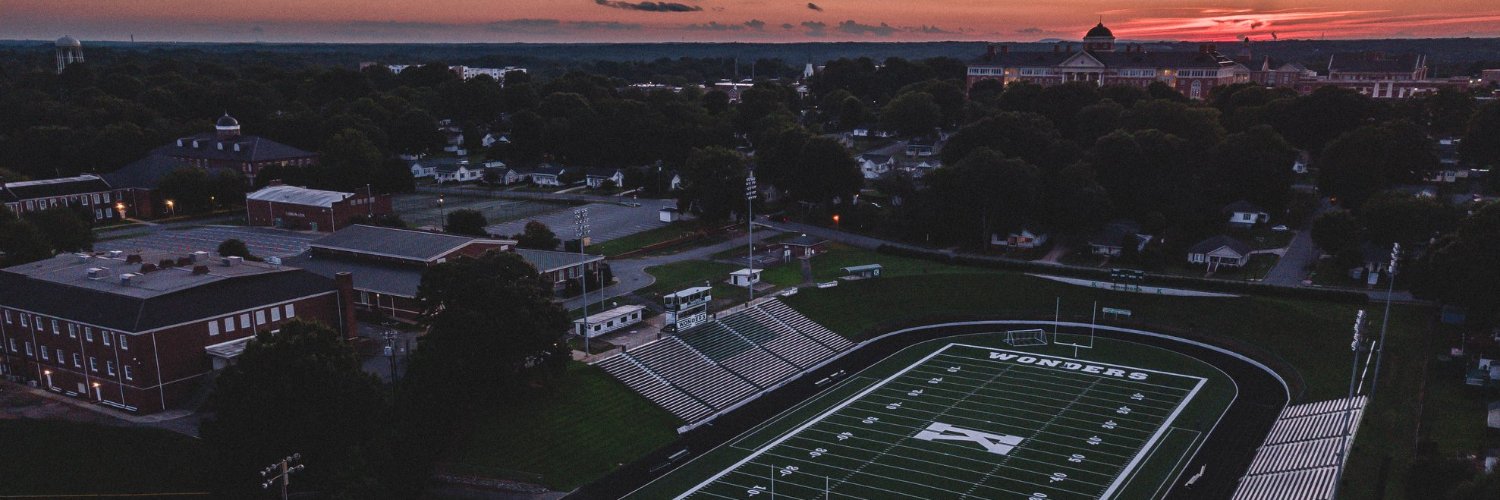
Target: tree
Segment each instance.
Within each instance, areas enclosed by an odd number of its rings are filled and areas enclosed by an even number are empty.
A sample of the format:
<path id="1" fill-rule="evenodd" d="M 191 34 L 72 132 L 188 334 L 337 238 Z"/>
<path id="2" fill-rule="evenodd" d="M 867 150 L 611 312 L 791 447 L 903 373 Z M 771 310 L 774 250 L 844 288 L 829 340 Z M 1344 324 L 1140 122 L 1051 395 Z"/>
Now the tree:
<path id="1" fill-rule="evenodd" d="M 79 214 L 78 210 L 68 207 L 60 207 L 38 212 L 27 213 L 24 218 L 40 231 L 51 249 L 58 252 L 72 252 L 92 249 L 95 238 L 89 223 Z"/>
<path id="2" fill-rule="evenodd" d="M 1411 122 L 1400 121 L 1361 127 L 1339 137 L 1328 144 L 1318 162 L 1319 168 L 1318 188 L 1324 195 L 1338 198 L 1341 204 L 1350 207 L 1358 207 L 1368 197 L 1381 190 L 1399 184 L 1418 182 L 1439 165 L 1432 141 Z"/>
<path id="3" fill-rule="evenodd" d="M 447 218 L 445 222 L 444 231 L 448 233 L 482 237 L 488 235 L 486 228 L 488 222 L 481 211 L 469 209 L 459 209 L 447 213 Z"/>
<path id="4" fill-rule="evenodd" d="M 1500 140 L 1495 139 L 1500 136 L 1500 101 L 1490 101 L 1478 107 L 1468 120 L 1466 134 L 1460 145 L 1460 153 L 1464 160 L 1477 165 L 1492 166 L 1500 166 Z"/>
<path id="5" fill-rule="evenodd" d="M 909 136 L 929 133 L 940 124 L 943 118 L 943 110 L 936 102 L 932 94 L 924 92 L 910 92 L 901 95 L 892 100 L 881 110 L 880 119 L 882 127 Z"/>
<path id="6" fill-rule="evenodd" d="M 1500 310 L 1500 280 L 1500 203 L 1489 203 L 1475 211 L 1459 223 L 1456 231 L 1439 239 L 1430 248 L 1422 261 L 1420 279 L 1412 290 L 1420 297 L 1441 301 L 1466 307 L 1471 322 L 1482 325 L 1493 325 L 1500 319 L 1497 315 Z"/>
<path id="7" fill-rule="evenodd" d="M 531 220 L 524 225 L 523 232 L 514 236 L 517 241 L 517 246 L 521 248 L 547 250 L 555 250 L 561 242 L 552 230 L 545 224 L 536 220 Z"/>
<path id="8" fill-rule="evenodd" d="M 0 204 L 0 267 L 7 267 L 49 258 L 53 255 L 53 250 L 44 233 L 28 220 L 15 217 L 4 206 Z"/>
<path id="9" fill-rule="evenodd" d="M 815 203 L 823 203 L 835 198 L 841 198 L 846 201 L 863 186 L 863 177 L 858 165 L 845 148 L 834 140 L 822 137 L 815 137 L 804 142 L 797 157 L 796 167 L 790 170 L 788 182 L 783 185 L 793 199 Z"/>
<path id="10" fill-rule="evenodd" d="M 1312 240 L 1327 254 L 1334 255 L 1357 248 L 1362 239 L 1362 228 L 1358 220 L 1350 210 L 1336 209 L 1325 212 L 1314 219 L 1311 231 Z"/>
<path id="11" fill-rule="evenodd" d="M 1208 152 L 1208 170 L 1205 174 L 1205 187 L 1216 204 L 1227 204 L 1241 199 L 1249 201 L 1278 214 L 1286 207 L 1294 177 L 1291 165 L 1296 156 L 1296 151 L 1269 126 L 1257 126 L 1246 131 L 1229 135 L 1223 142 Z"/>
<path id="12" fill-rule="evenodd" d="M 958 242 L 987 242 L 991 234 L 1018 229 L 1025 224 L 1035 222 L 1036 210 L 1042 189 L 1039 173 L 1034 166 L 1017 159 L 1007 159 L 994 151 L 982 147 L 955 165 L 935 171 L 931 176 L 930 185 L 931 196 L 935 205 L 933 227 L 939 234 Z"/>
<path id="13" fill-rule="evenodd" d="M 209 176 L 203 169 L 189 166 L 176 169 L 163 176 L 158 183 L 158 190 L 163 200 L 171 200 L 173 204 L 173 210 L 180 214 L 190 214 L 204 212 L 211 209 L 214 195 Z"/>
<path id="14" fill-rule="evenodd" d="M 1385 247 L 1397 242 L 1407 245 L 1427 242 L 1438 235 L 1452 231 L 1458 220 L 1458 215 L 1453 208 L 1430 197 L 1417 197 L 1394 191 L 1388 191 L 1374 195 L 1360 207 L 1359 218 L 1364 224 L 1368 238 L 1372 242 Z"/>
<path id="15" fill-rule="evenodd" d="M 743 200 L 743 190 L 746 171 L 743 157 L 738 153 L 725 147 L 710 147 L 695 150 L 688 158 L 682 171 L 683 183 L 681 199 L 704 221 L 725 221 Z"/>
<path id="16" fill-rule="evenodd" d="M 477 258 L 459 259 L 432 267 L 423 276 L 418 295 L 424 311 L 420 321 L 430 329 L 410 362 L 409 379 L 454 407 L 463 408 L 473 404 L 498 401 L 523 389 L 552 380 L 569 359 L 570 348 L 563 341 L 570 324 L 566 311 L 552 301 L 551 281 L 544 282 L 534 267 L 515 253 L 491 251 Z M 468 388 L 483 388 L 477 392 Z"/>
<path id="17" fill-rule="evenodd" d="M 362 131 L 351 128 L 346 128 L 337 133 L 324 143 L 319 155 L 319 168 L 324 174 L 319 185 L 330 189 L 351 191 L 366 185 L 374 172 L 383 162 L 384 156 L 367 135 Z"/>
<path id="18" fill-rule="evenodd" d="M 379 379 L 362 371 L 359 357 L 337 332 L 321 324 L 295 320 L 280 327 L 279 334 L 261 330 L 233 363 L 216 378 L 215 389 L 205 406 L 210 417 L 202 422 L 199 432 L 215 457 L 213 463 L 220 479 L 214 483 L 226 493 L 258 491 L 261 478 L 253 472 L 286 455 L 300 453 L 307 468 L 296 476 L 307 488 L 334 497 L 370 497 L 382 494 L 374 464 L 385 451 L 380 439 L 387 409 Z"/>
<path id="19" fill-rule="evenodd" d="M 1038 162 L 1049 147 L 1060 139 L 1060 134 L 1046 117 L 1036 113 L 1004 111 L 966 125 L 953 134 L 944 146 L 941 156 L 946 164 L 956 164 L 978 148 L 987 148 L 1010 157 L 1018 157 L 1034 163 Z"/>
<path id="20" fill-rule="evenodd" d="M 253 260 L 257 258 L 252 255 L 246 243 L 239 239 L 231 238 L 225 240 L 218 245 L 217 250 L 218 255 L 224 257 L 237 256 L 249 260 Z"/>

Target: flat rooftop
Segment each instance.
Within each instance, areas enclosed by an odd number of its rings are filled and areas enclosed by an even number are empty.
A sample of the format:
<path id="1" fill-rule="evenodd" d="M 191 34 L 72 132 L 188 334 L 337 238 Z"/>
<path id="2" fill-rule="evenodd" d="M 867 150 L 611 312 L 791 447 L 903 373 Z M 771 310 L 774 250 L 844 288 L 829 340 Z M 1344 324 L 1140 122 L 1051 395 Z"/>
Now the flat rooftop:
<path id="1" fill-rule="evenodd" d="M 237 261 L 231 266 L 224 266 L 220 257 L 215 254 L 200 254 L 195 263 L 158 269 L 147 273 L 140 273 L 145 264 L 156 266 L 161 260 L 170 259 L 174 262 L 187 255 L 163 253 L 141 253 L 141 263 L 126 263 L 127 253 L 112 257 L 110 252 L 84 254 L 60 254 L 52 258 L 11 267 L 3 270 L 37 280 L 135 298 L 149 298 L 200 286 L 230 278 L 283 271 L 287 268 L 249 261 Z M 192 271 L 194 266 L 206 266 L 207 274 L 194 275 Z M 132 274 L 129 286 L 121 284 L 124 274 Z"/>

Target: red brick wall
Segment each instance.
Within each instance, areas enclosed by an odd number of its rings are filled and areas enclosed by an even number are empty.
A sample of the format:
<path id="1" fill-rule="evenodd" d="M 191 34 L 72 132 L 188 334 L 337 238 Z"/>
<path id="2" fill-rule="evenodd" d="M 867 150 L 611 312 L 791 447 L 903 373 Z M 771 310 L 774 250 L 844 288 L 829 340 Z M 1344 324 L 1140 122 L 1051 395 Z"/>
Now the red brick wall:
<path id="1" fill-rule="evenodd" d="M 227 333 L 223 327 L 225 315 L 145 333 L 126 334 L 71 322 L 65 319 L 42 316 L 41 328 L 28 318 L 27 327 L 20 326 L 19 311 L 12 311 L 8 325 L 0 316 L 0 346 L 4 347 L 0 362 L 6 364 L 8 373 L 39 382 L 40 387 L 47 388 L 47 372 L 51 372 L 52 386 L 59 392 L 91 401 L 96 400 L 92 385 L 98 383 L 105 401 L 131 407 L 142 413 L 158 412 L 181 403 L 195 391 L 203 376 L 213 368 L 204 347 L 250 336 L 256 331 L 273 330 L 290 320 L 283 315 L 273 322 L 269 306 L 234 314 L 236 330 Z M 338 328 L 340 320 L 336 293 L 329 293 L 292 301 L 295 318 L 316 321 Z M 251 328 L 240 328 L 239 314 L 248 314 Z M 218 322 L 219 334 L 210 336 L 209 319 Z M 33 342 L 33 356 L 26 356 L 25 342 Z M 17 352 L 10 352 L 10 341 L 16 338 Z M 41 359 L 40 348 L 48 349 L 48 360 Z M 72 356 L 79 353 L 80 366 L 73 365 Z M 59 348 L 65 353 L 61 363 L 55 354 Z M 110 361 L 114 362 L 115 375 L 108 374 Z M 51 323 L 56 318 L 59 330 L 54 334 Z M 125 380 L 125 367 L 129 367 L 131 378 Z M 258 324 L 256 311 L 264 312 Z M 109 337 L 109 345 L 103 344 L 106 332 Z M 94 366 L 89 365 L 89 357 L 95 358 Z M 123 348 L 119 339 L 123 336 L 126 340 Z M 285 303 L 275 304 L 284 311 Z M 80 382 L 85 390 L 79 391 Z"/>

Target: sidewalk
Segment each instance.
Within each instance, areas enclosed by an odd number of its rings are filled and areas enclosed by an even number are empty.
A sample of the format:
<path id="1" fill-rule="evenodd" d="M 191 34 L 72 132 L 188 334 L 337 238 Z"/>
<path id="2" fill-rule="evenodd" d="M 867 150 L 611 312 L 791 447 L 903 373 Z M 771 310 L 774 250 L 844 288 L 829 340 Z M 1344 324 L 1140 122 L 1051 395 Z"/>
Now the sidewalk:
<path id="1" fill-rule="evenodd" d="M 0 420 L 15 418 L 64 420 L 74 422 L 122 426 L 134 426 L 158 428 L 194 437 L 198 437 L 198 426 L 202 416 L 190 410 L 178 409 L 143 415 L 136 415 L 84 400 L 61 395 L 48 390 L 7 382 L 0 382 Z"/>

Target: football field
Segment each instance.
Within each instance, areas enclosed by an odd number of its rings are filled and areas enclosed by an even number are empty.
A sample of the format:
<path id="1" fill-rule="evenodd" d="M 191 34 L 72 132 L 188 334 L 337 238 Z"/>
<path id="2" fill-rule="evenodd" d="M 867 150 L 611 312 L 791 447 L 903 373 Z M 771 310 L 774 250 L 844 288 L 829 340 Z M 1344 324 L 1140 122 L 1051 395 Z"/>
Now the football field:
<path id="1" fill-rule="evenodd" d="M 1071 350 L 1056 345 L 1015 347 L 1000 343 L 993 347 L 943 340 L 926 349 L 921 358 L 904 360 L 887 375 L 862 374 L 828 395 L 839 399 L 788 411 L 802 417 L 790 425 L 769 424 L 748 433 L 711 454 L 696 474 L 692 463 L 677 475 L 697 475 L 697 479 L 667 478 L 671 486 L 649 493 L 678 498 L 944 498 L 1085 499 L 1159 496 L 1201 441 L 1205 418 L 1226 407 L 1225 388 L 1217 384 L 1205 399 L 1205 367 L 1181 364 L 1197 374 L 1183 374 L 1093 359 L 1074 359 Z M 1148 462 L 1154 464 L 1141 480 L 1135 479 Z M 1184 412 L 1198 400 L 1190 423 Z"/>

